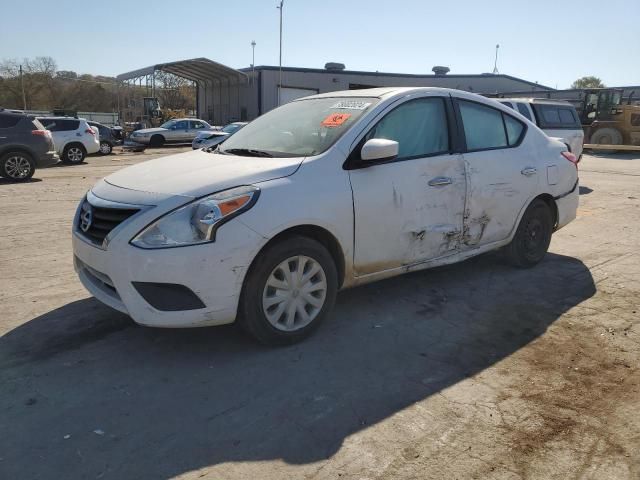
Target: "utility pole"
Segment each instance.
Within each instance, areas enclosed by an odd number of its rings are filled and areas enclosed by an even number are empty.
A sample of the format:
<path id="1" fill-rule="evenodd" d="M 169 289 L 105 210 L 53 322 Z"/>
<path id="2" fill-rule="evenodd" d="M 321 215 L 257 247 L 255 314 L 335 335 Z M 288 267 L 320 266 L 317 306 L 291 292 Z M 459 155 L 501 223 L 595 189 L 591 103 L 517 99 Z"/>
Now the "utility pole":
<path id="1" fill-rule="evenodd" d="M 20 65 L 19 70 L 21 85 L 23 101 L 23 110 L 27 111 L 26 110 L 27 108 L 26 105 L 26 98 L 24 86 L 23 74 L 23 70 L 22 65 Z"/>
<path id="2" fill-rule="evenodd" d="M 494 65 L 493 74 L 498 74 L 499 72 L 497 66 L 498 55 L 498 51 L 500 46 L 499 44 L 496 44 L 495 51 L 495 56 Z"/>
<path id="3" fill-rule="evenodd" d="M 278 97 L 278 107 L 281 103 L 281 98 L 282 76 L 282 39 L 283 17 L 283 5 L 284 1 L 281 0 L 279 6 L 276 7 L 280 10 L 280 36 L 279 59 L 279 74 Z"/>
<path id="4" fill-rule="evenodd" d="M 251 44 L 252 48 L 252 65 L 251 63 L 252 69 L 252 84 L 255 80 L 255 77 L 254 79 L 255 73 L 255 48 L 256 44 L 255 40 L 252 40 Z"/>

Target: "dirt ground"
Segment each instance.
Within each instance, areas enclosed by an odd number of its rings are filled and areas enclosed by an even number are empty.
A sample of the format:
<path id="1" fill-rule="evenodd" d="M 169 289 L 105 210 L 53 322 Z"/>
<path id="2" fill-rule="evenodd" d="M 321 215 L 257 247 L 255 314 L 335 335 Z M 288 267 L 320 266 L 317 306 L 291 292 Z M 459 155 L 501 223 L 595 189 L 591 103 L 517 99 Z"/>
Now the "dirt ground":
<path id="1" fill-rule="evenodd" d="M 404 276 L 340 293 L 334 314 L 312 339 L 295 346 L 271 350 L 255 344 L 233 326 L 193 330 L 160 330 L 136 326 L 129 318 L 93 300 L 81 286 L 72 269 L 70 225 L 78 200 L 96 180 L 122 167 L 181 149 L 164 149 L 144 153 L 91 158 L 83 165 L 40 170 L 32 183 L 15 185 L 0 181 L 0 473 L 2 479 L 353 479 L 639 479 L 640 467 L 640 155 L 586 156 L 581 164 L 581 203 L 578 219 L 555 235 L 547 258 L 533 270 L 517 270 L 505 265 L 495 253 L 460 264 Z"/>

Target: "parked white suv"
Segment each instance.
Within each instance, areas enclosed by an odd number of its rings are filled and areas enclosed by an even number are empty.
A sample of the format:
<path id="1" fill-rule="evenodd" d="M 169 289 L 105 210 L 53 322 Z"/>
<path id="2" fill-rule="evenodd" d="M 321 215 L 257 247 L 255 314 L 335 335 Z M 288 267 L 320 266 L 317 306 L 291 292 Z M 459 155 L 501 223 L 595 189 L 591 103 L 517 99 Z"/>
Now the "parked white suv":
<path id="1" fill-rule="evenodd" d="M 582 155 L 584 138 L 584 132 L 578 115 L 573 105 L 566 101 L 530 98 L 499 98 L 498 101 L 517 111 L 535 124 L 551 137 L 561 139 L 579 159 Z"/>
<path id="2" fill-rule="evenodd" d="M 98 182 L 80 202 L 73 224 L 74 265 L 83 284 L 96 298 L 147 326 L 188 327 L 238 322 L 261 342 L 279 344 L 298 341 L 312 332 L 333 307 L 337 290 L 416 270 L 457 262 L 500 247 L 515 266 L 530 267 L 543 260 L 553 232 L 575 219 L 579 199 L 577 161 L 564 144 L 549 137 L 522 116 L 494 100 L 461 91 L 438 88 L 383 88 L 327 93 L 293 101 L 262 115 L 234 134 L 214 151 L 196 150 L 153 160 L 123 169 Z"/>
<path id="3" fill-rule="evenodd" d="M 100 143 L 97 129 L 91 127 L 85 119 L 80 119 L 68 117 L 39 117 L 38 119 L 52 135 L 55 149 L 63 162 L 71 164 L 80 163 L 85 159 L 88 154 L 93 154 L 98 152 L 100 148 Z"/>

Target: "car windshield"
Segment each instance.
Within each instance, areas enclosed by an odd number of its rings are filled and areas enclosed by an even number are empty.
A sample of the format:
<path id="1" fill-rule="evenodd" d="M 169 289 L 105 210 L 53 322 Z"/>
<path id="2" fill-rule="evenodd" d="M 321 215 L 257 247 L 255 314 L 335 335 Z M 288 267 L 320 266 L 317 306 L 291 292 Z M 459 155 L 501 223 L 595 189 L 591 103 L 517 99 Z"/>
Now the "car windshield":
<path id="1" fill-rule="evenodd" d="M 365 97 L 333 97 L 294 101 L 284 105 L 267 113 L 245 126 L 224 142 L 224 148 L 219 153 L 275 157 L 307 156 L 316 155 L 325 151 L 331 146 L 369 109 L 378 102 L 379 98 Z"/>
<path id="2" fill-rule="evenodd" d="M 242 125 L 234 124 L 230 124 L 223 127 L 221 131 L 227 133 L 231 133 L 238 129 Z"/>
<path id="3" fill-rule="evenodd" d="M 176 121 L 172 120 L 166 122 L 160 126 L 161 128 L 170 129 L 174 124 L 175 126 Z"/>

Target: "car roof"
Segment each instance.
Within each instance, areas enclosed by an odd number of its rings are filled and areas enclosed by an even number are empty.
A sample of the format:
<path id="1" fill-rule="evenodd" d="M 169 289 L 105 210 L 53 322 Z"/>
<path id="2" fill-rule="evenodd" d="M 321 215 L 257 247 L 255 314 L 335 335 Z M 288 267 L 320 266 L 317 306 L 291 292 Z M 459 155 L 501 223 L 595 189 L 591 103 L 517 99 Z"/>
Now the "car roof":
<path id="1" fill-rule="evenodd" d="M 475 93 L 454 89 L 438 87 L 377 87 L 379 88 L 337 91 L 324 93 L 302 98 L 294 101 L 301 101 L 318 98 L 333 98 L 331 97 L 344 98 L 373 97 L 388 99 L 395 97 L 400 97 L 427 92 L 445 95 L 451 95 L 455 97 L 495 106 L 495 99 L 491 99 Z M 509 108 L 505 106 L 502 108 Z"/>
<path id="2" fill-rule="evenodd" d="M 548 104 L 568 106 L 573 106 L 571 103 L 565 100 L 550 99 L 536 98 L 519 98 L 501 98 L 495 99 L 501 102 L 504 101 L 514 102 L 533 103 Z"/>
<path id="3" fill-rule="evenodd" d="M 57 120 L 73 120 L 86 121 L 86 119 L 82 118 L 73 117 L 65 116 L 37 116 L 38 119 Z"/>

